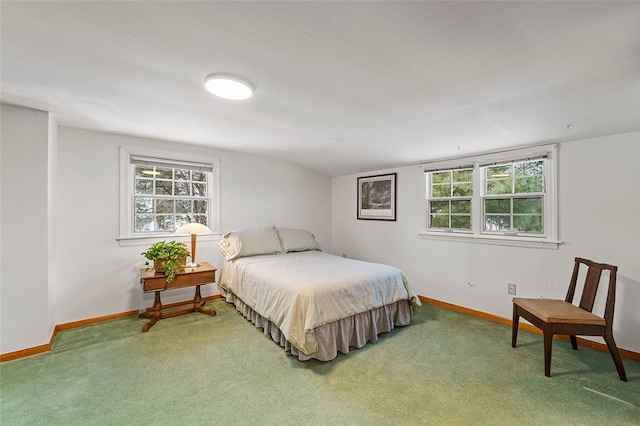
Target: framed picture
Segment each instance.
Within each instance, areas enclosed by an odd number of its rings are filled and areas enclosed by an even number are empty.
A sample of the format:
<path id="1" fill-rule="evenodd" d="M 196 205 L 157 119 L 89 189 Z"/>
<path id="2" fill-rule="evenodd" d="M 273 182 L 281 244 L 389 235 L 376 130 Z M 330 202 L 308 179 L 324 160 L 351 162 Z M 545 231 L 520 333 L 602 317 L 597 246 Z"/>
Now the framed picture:
<path id="1" fill-rule="evenodd" d="M 357 219 L 364 220 L 379 220 L 396 221 L 396 173 L 362 177 L 357 178 Z"/>

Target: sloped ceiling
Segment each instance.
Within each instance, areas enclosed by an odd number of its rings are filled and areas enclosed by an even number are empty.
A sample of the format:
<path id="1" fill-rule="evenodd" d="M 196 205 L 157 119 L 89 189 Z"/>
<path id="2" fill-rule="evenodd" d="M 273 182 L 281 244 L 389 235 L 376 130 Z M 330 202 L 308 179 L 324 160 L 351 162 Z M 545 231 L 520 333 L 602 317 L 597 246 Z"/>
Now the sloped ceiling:
<path id="1" fill-rule="evenodd" d="M 574 140 L 640 130 L 640 2 L 306 2 L 127 2 L 1 2 L 1 101 L 51 111 L 61 124 L 281 157 L 332 177 L 517 146 Z M 245 101 L 224 101 L 204 91 L 202 78 L 217 71 L 242 75 L 258 87 L 253 98 Z"/>

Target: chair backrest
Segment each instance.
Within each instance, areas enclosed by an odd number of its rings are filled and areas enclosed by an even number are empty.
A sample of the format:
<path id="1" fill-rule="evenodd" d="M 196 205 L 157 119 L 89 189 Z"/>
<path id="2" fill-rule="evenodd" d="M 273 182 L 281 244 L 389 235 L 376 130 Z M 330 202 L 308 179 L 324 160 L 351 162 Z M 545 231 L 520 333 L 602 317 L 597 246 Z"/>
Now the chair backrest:
<path id="1" fill-rule="evenodd" d="M 580 300 L 579 307 L 587 311 L 592 312 L 602 273 L 605 269 L 609 271 L 609 281 L 604 316 L 608 326 L 612 326 L 615 301 L 615 297 L 617 276 L 617 266 L 601 263 L 597 263 L 587 259 L 576 257 L 572 277 L 565 301 L 569 303 L 573 303 L 580 266 L 583 264 L 588 268 L 585 281 Z"/>

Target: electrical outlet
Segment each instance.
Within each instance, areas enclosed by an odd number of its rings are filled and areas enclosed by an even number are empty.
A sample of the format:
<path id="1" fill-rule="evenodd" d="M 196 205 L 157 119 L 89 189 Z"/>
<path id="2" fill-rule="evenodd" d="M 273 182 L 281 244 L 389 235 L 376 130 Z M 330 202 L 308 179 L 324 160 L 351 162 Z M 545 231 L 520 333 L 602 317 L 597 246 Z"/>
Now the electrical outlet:
<path id="1" fill-rule="evenodd" d="M 510 283 L 508 283 L 508 294 L 511 295 L 516 295 L 516 284 Z"/>

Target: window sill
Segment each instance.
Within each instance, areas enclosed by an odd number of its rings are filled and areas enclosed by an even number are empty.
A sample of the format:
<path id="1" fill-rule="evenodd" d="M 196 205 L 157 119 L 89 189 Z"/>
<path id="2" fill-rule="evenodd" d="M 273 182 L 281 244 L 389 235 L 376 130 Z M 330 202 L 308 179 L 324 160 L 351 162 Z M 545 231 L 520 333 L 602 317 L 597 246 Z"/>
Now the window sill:
<path id="1" fill-rule="evenodd" d="M 190 239 L 190 234 L 181 234 L 169 233 L 167 234 L 160 234 L 140 236 L 126 236 L 117 237 L 116 240 L 121 247 L 143 246 L 147 246 L 156 242 L 166 240 L 172 240 L 184 242 L 189 245 Z M 197 241 L 202 242 L 218 241 L 221 235 L 220 233 L 213 233 L 211 234 L 198 234 Z"/>
<path id="2" fill-rule="evenodd" d="M 444 241 L 448 241 L 465 242 L 481 244 L 507 246 L 514 247 L 535 248 L 539 248 L 552 250 L 556 250 L 562 242 L 558 241 L 532 237 L 516 237 L 488 235 L 481 235 L 465 233 L 439 232 L 420 232 L 419 235 L 422 239 L 428 239 Z"/>

